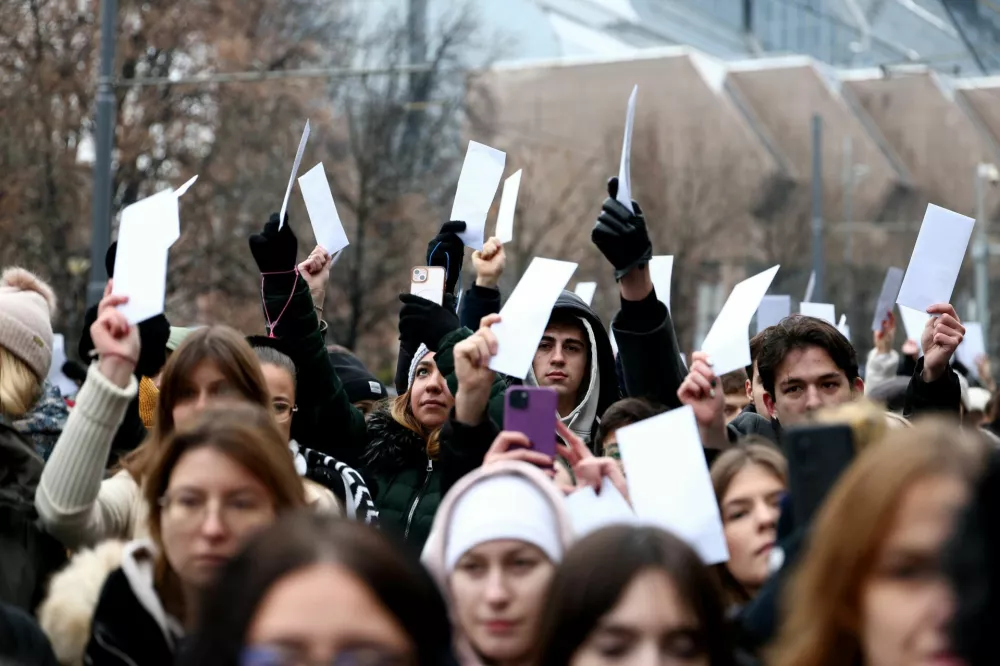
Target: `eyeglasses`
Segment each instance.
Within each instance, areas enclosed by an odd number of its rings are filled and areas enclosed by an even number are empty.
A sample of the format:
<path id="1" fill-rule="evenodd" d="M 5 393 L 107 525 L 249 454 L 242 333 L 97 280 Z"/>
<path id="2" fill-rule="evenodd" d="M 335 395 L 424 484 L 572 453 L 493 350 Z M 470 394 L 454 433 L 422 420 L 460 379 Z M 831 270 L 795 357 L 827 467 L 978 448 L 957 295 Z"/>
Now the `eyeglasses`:
<path id="1" fill-rule="evenodd" d="M 215 512 L 228 529 L 237 532 L 261 524 L 273 514 L 273 507 L 269 502 L 261 498 L 244 496 L 215 500 L 201 493 L 186 491 L 176 495 L 165 494 L 158 502 L 163 509 L 163 521 L 172 523 L 181 531 L 193 531 L 199 529 L 204 523 L 213 504 Z"/>
<path id="2" fill-rule="evenodd" d="M 297 405 L 292 405 L 286 402 L 280 401 L 273 401 L 272 406 L 276 420 L 280 423 L 287 422 L 298 409 Z"/>
<path id="3" fill-rule="evenodd" d="M 374 647 L 353 649 L 338 653 L 329 661 L 313 661 L 293 650 L 283 646 L 265 645 L 247 646 L 241 653 L 240 666 L 409 666 L 413 661 L 407 657 Z"/>

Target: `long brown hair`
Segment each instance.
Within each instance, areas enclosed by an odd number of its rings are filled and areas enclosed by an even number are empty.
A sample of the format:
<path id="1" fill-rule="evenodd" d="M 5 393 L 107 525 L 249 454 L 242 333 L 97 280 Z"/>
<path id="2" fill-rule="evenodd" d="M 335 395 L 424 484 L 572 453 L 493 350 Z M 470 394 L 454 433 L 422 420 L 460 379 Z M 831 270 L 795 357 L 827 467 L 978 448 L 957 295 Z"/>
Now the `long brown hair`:
<path id="1" fill-rule="evenodd" d="M 787 487 L 787 462 L 784 456 L 779 450 L 762 438 L 756 437 L 747 437 L 737 446 L 726 451 L 715 460 L 710 471 L 713 486 L 721 515 L 724 497 L 736 475 L 745 468 L 754 465 L 761 466 Z M 737 581 L 725 562 L 713 566 L 728 605 L 745 604 L 753 598 L 743 585 Z"/>
<path id="2" fill-rule="evenodd" d="M 160 502 L 168 487 L 172 473 L 185 453 L 201 448 L 211 448 L 237 463 L 269 490 L 275 511 L 279 513 L 305 506 L 303 484 L 295 469 L 287 444 L 275 424 L 270 410 L 250 403 L 243 403 L 219 408 L 210 408 L 201 413 L 190 423 L 169 433 L 153 453 L 143 489 L 144 498 L 150 510 L 149 521 L 150 536 L 157 547 L 156 584 L 165 607 L 178 617 L 183 617 L 184 602 L 176 575 L 170 568 L 166 558 L 162 532 L 163 509 Z"/>
<path id="3" fill-rule="evenodd" d="M 431 430 L 422 425 L 417 419 L 412 409 L 410 398 L 411 394 L 407 392 L 390 400 L 390 414 L 397 423 L 420 436 L 426 443 L 426 455 L 433 460 L 438 459 L 439 447 L 440 427 Z"/>
<path id="4" fill-rule="evenodd" d="M 768 663 L 777 666 L 831 666 L 860 663 L 862 652 L 858 632 L 862 589 L 871 572 L 880 547 L 906 491 L 919 481 L 939 475 L 953 475 L 971 482 L 983 461 L 985 450 L 984 442 L 974 434 L 962 432 L 955 424 L 939 421 L 927 421 L 911 429 L 901 429 L 890 432 L 881 444 L 862 450 L 852 465 L 837 482 L 818 514 L 806 553 L 784 594 L 783 619 L 778 638 Z"/>
<path id="5" fill-rule="evenodd" d="M 125 470 L 141 485 L 161 444 L 174 430 L 173 410 L 190 385 L 190 378 L 201 363 L 212 363 L 243 400 L 271 410 L 271 400 L 259 363 L 251 348 L 240 333 L 228 326 L 212 326 L 194 330 L 170 357 L 164 368 L 160 389 L 155 424 L 143 444 L 121 459 L 120 467 Z"/>

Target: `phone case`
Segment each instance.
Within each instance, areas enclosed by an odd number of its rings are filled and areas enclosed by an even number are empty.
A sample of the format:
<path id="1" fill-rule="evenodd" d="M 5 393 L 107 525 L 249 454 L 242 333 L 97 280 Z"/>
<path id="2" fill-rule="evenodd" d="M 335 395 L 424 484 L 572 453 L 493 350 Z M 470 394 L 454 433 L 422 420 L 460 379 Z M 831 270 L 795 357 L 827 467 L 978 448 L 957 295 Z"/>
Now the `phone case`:
<path id="1" fill-rule="evenodd" d="M 522 432 L 532 442 L 532 449 L 553 457 L 556 455 L 556 424 L 558 404 L 558 397 L 556 391 L 549 388 L 522 386 L 511 386 L 505 393 L 504 430 Z"/>
<path id="2" fill-rule="evenodd" d="M 411 276 L 410 293 L 442 306 L 446 280 L 446 273 L 443 267 L 416 266 L 411 269 Z"/>
<path id="3" fill-rule="evenodd" d="M 798 525 L 807 525 L 824 501 L 829 491 L 854 459 L 853 433 L 848 425 L 809 425 L 790 428 L 784 434 L 784 443 L 789 465 L 789 488 L 794 522 Z"/>

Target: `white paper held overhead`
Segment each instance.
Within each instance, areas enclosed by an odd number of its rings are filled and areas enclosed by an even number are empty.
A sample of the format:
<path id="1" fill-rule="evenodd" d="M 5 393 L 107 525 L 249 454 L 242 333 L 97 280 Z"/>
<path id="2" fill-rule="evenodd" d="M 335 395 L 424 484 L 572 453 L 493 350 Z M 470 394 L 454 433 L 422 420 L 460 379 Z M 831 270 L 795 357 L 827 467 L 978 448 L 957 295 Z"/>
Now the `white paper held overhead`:
<path id="1" fill-rule="evenodd" d="M 582 299 L 588 306 L 592 304 L 593 298 L 596 292 L 597 284 L 596 282 L 581 282 L 576 285 L 574 293 Z"/>
<path id="2" fill-rule="evenodd" d="M 279 229 L 283 227 L 290 197 L 298 172 L 311 131 L 310 127 L 310 123 L 307 119 L 295 156 L 292 169 L 280 211 L 279 218 Z"/>
<path id="3" fill-rule="evenodd" d="M 619 429 L 617 438 L 627 478 L 632 507 L 639 518 L 671 531 L 691 545 L 707 565 L 728 561 L 729 556 L 721 519 L 692 407 L 685 406 Z"/>
<path id="4" fill-rule="evenodd" d="M 653 256 L 649 264 L 650 274 L 658 300 L 664 304 L 670 310 L 671 283 L 674 258 L 672 255 L 659 255 Z"/>
<path id="5" fill-rule="evenodd" d="M 923 311 L 917 310 L 900 305 L 900 315 L 904 328 L 907 339 L 915 342 L 922 352 L 922 335 L 927 322 L 932 316 Z"/>
<path id="6" fill-rule="evenodd" d="M 809 276 L 804 296 L 802 300 L 804 302 L 811 302 L 815 286 L 816 275 L 814 270 L 812 271 Z"/>
<path id="7" fill-rule="evenodd" d="M 873 332 L 881 331 L 882 323 L 893 310 L 904 276 L 904 272 L 901 268 L 895 267 L 890 267 L 885 275 L 873 318 L 872 325 Z"/>
<path id="8" fill-rule="evenodd" d="M 832 325 L 836 325 L 836 320 L 835 307 L 833 304 L 823 303 L 801 302 L 800 305 L 800 314 L 824 320 Z"/>
<path id="9" fill-rule="evenodd" d="M 539 343 L 544 333 L 554 305 L 577 267 L 574 263 L 535 257 L 500 311 L 501 321 L 491 328 L 498 341 L 498 352 L 488 364 L 491 369 L 522 380 L 527 376 Z"/>
<path id="10" fill-rule="evenodd" d="M 759 333 L 766 328 L 777 324 L 782 320 L 791 314 L 791 297 L 788 295 L 768 295 L 763 297 L 756 314 L 757 318 L 756 332 Z"/>
<path id="11" fill-rule="evenodd" d="M 347 237 L 336 207 L 323 164 L 319 163 L 298 180 L 312 228 L 318 245 L 324 248 L 329 256 L 337 253 L 349 244 Z"/>
<path id="12" fill-rule="evenodd" d="M 761 301 L 778 271 L 780 266 L 774 266 L 766 271 L 745 280 L 735 286 L 702 344 L 702 351 L 708 354 L 713 364 L 713 371 L 719 376 L 750 364 L 749 325 Z"/>
<path id="13" fill-rule="evenodd" d="M 567 496 L 565 504 L 578 539 L 592 532 L 605 527 L 618 524 L 637 524 L 639 520 L 623 496 L 609 479 L 604 477 L 600 494 L 595 493 L 594 488 L 589 485 Z"/>
<path id="14" fill-rule="evenodd" d="M 482 250 L 486 220 L 504 171 L 506 157 L 505 153 L 480 143 L 470 141 L 461 172 L 451 213 L 450 220 L 466 222 L 466 231 L 459 234 L 465 245 L 476 250 Z"/>
<path id="15" fill-rule="evenodd" d="M 638 85 L 635 85 L 628 101 L 625 126 L 618 181 L 618 188 L 616 200 L 628 209 L 630 213 L 634 213 L 632 202 L 632 193 L 630 173 L 630 157 L 637 97 Z"/>
<path id="16" fill-rule="evenodd" d="M 849 340 L 851 339 L 851 334 L 849 325 L 847 323 L 847 319 L 846 314 L 842 314 L 837 324 L 837 329 L 843 336 Z"/>
<path id="17" fill-rule="evenodd" d="M 953 290 L 961 268 L 974 225 L 975 220 L 934 205 L 929 205 L 926 212 L 905 274 L 896 300 L 897 304 L 924 312 L 932 305 L 940 303 L 950 303 Z"/>
<path id="18" fill-rule="evenodd" d="M 505 244 L 513 241 L 513 229 L 517 200 L 522 174 L 522 169 L 505 180 L 498 215 L 495 235 L 500 242 Z"/>
<path id="19" fill-rule="evenodd" d="M 168 257 L 174 221 L 178 216 L 178 199 L 173 190 L 166 190 L 129 206 L 123 210 L 120 223 L 114 273 L 113 293 L 128 296 L 130 302 L 118 307 L 130 323 L 137 324 L 164 312 Z"/>

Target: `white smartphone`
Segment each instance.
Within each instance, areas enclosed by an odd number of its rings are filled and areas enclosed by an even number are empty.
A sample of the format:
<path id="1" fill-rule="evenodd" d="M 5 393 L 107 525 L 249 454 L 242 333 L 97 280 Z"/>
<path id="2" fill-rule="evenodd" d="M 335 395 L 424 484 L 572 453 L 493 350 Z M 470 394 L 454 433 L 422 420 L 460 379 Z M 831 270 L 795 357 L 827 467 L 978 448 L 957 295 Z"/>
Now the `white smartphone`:
<path id="1" fill-rule="evenodd" d="M 410 293 L 431 301 L 442 306 L 446 282 L 446 272 L 444 267 L 418 266 L 411 269 Z"/>

